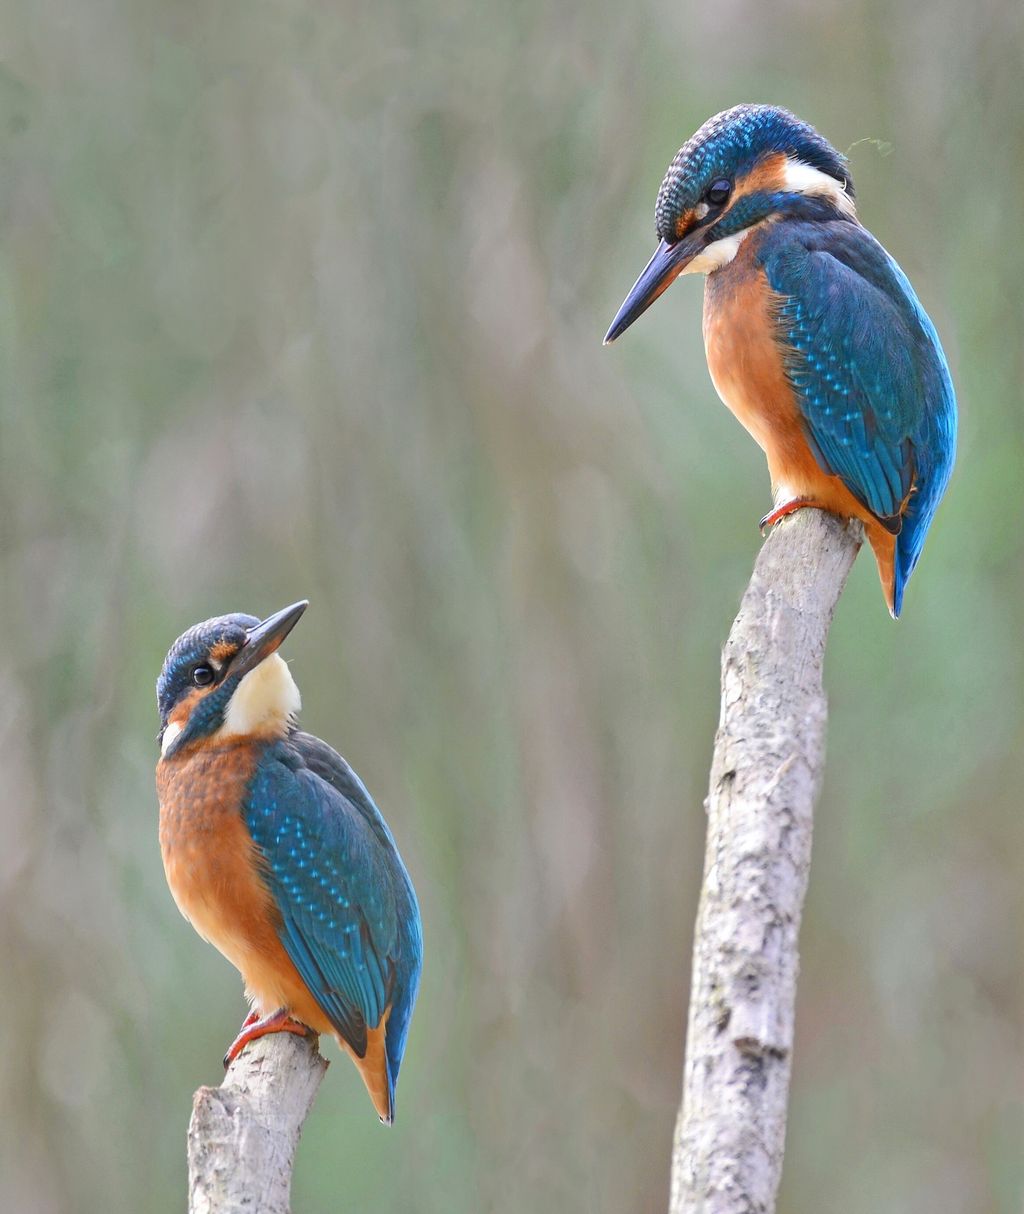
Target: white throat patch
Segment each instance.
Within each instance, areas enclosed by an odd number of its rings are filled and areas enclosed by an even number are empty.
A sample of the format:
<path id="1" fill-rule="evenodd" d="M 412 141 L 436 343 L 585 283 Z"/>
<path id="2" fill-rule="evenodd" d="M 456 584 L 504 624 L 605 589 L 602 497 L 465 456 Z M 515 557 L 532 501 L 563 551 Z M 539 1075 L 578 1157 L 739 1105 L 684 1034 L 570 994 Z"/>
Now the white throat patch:
<path id="1" fill-rule="evenodd" d="M 853 218 L 857 214 L 854 200 L 846 191 L 842 183 L 829 175 L 801 161 L 787 157 L 784 168 L 782 188 L 788 192 L 823 196 L 827 198 L 845 214 Z"/>
<path id="2" fill-rule="evenodd" d="M 164 730 L 161 743 L 161 755 L 166 756 L 169 750 L 183 730 L 182 726 L 176 722 L 169 722 Z"/>
<path id="3" fill-rule="evenodd" d="M 219 736 L 284 735 L 301 708 L 300 692 L 285 661 L 275 652 L 244 676 L 228 703 L 223 724 L 218 732 Z"/>
<path id="4" fill-rule="evenodd" d="M 682 273 L 709 273 L 720 268 L 733 260 L 750 229 L 745 229 L 730 236 L 722 238 L 710 244 L 697 256 L 685 266 Z"/>

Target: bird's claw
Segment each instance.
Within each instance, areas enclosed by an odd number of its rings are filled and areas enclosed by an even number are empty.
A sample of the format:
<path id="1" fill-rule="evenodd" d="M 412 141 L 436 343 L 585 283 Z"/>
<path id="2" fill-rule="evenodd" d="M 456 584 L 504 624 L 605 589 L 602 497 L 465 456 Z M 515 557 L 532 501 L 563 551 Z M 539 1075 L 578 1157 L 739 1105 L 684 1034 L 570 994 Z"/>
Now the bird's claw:
<path id="1" fill-rule="evenodd" d="M 814 502 L 805 498 L 797 498 L 784 503 L 762 517 L 759 523 L 759 528 L 762 538 L 765 536 L 766 530 L 791 514 L 803 508 L 816 506 Z"/>
<path id="2" fill-rule="evenodd" d="M 251 1012 L 244 1022 L 240 1031 L 224 1056 L 223 1063 L 225 1070 L 234 1061 L 249 1042 L 269 1034 L 279 1032 L 287 1032 L 306 1037 L 313 1035 L 313 1031 L 306 1025 L 292 1018 L 286 1008 L 282 1008 L 260 1020 L 257 1012 Z"/>

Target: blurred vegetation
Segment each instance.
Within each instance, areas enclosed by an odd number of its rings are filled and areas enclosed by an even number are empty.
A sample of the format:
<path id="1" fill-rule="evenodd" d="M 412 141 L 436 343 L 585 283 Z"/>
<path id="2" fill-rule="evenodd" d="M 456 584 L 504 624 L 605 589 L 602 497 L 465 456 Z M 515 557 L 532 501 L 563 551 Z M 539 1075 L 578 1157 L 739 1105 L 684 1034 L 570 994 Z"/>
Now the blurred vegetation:
<path id="1" fill-rule="evenodd" d="M 390 819 L 421 893 L 428 952 L 393 1132 L 380 1128 L 347 1061 L 333 1066 L 303 1139 L 296 1178 L 296 1211 L 658 1211 L 665 1207 L 704 824 L 701 808 L 717 711 L 718 653 L 754 558 L 769 488 L 762 456 L 712 394 L 700 343 L 700 284 L 684 280 L 612 351 L 599 345 L 608 321 L 652 249 L 654 193 L 675 149 L 707 115 L 743 99 L 786 103 L 850 153 L 864 221 L 899 258 L 943 334 L 963 405 L 960 463 L 897 626 L 887 618 L 870 556 L 857 562 L 830 650 L 831 747 L 805 931 L 789 1153 L 781 1205 L 787 1212 L 1019 1212 L 1024 1178 L 1022 599 L 1022 249 L 1016 230 L 1024 184 L 1021 6 L 843 2 L 575 4 L 389 0 L 366 3 L 13 0 L 0 59 L 0 599 L 4 622 L 0 669 L 0 971 L 2 975 L 0 1209 L 29 1213 L 182 1209 L 185 1129 L 193 1088 L 220 1078 L 220 1056 L 244 1014 L 238 976 L 181 921 L 165 888 L 156 841 L 154 680 L 169 642 L 193 621 L 233 609 L 265 614 L 303 595 L 314 605 L 288 644 L 310 727 L 350 757 Z"/>

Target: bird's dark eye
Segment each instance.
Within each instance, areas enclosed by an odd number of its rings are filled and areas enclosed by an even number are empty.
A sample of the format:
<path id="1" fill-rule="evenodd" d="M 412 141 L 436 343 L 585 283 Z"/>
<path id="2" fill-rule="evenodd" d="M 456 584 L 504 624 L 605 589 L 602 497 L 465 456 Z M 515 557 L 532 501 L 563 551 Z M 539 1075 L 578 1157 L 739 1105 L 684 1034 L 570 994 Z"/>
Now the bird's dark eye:
<path id="1" fill-rule="evenodd" d="M 709 203 L 714 206 L 720 206 L 726 202 L 730 194 L 732 186 L 730 181 L 726 179 L 718 179 L 713 182 L 706 193 L 706 198 Z"/>
<path id="2" fill-rule="evenodd" d="M 203 687 L 208 686 L 214 682 L 215 676 L 214 670 L 208 664 L 200 664 L 193 669 L 192 678 L 193 683 L 198 687 Z"/>

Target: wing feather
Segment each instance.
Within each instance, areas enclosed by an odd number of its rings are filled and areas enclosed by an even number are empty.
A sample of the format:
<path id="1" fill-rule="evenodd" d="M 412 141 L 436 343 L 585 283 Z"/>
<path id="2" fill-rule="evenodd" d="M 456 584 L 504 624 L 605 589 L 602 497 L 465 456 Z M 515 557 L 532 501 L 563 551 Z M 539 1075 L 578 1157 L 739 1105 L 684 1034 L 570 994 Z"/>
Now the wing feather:
<path id="1" fill-rule="evenodd" d="M 858 500 L 892 529 L 898 531 L 901 512 L 915 482 L 916 466 L 914 439 L 924 424 L 927 404 L 925 391 L 914 360 L 919 339 L 887 253 L 862 229 L 845 224 L 844 240 L 832 240 L 827 251 L 794 240 L 773 251 L 764 264 L 769 282 L 780 298 L 778 314 L 781 335 L 790 352 L 787 371 L 797 397 L 812 448 L 825 471 L 840 477 Z"/>
<path id="2" fill-rule="evenodd" d="M 280 935 L 286 951 L 322 1010 L 359 1057 L 367 1049 L 367 1027 L 377 1027 L 388 1005 L 398 938 L 397 909 L 389 858 L 371 824 L 350 796 L 369 795 L 347 765 L 334 771 L 335 779 L 327 779 L 303 762 L 264 761 L 251 788 L 245 816 L 253 838 L 266 860 L 266 877 L 282 918 Z M 324 755 L 317 753 L 319 767 L 329 766 Z"/>

